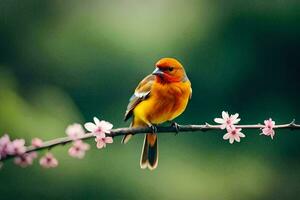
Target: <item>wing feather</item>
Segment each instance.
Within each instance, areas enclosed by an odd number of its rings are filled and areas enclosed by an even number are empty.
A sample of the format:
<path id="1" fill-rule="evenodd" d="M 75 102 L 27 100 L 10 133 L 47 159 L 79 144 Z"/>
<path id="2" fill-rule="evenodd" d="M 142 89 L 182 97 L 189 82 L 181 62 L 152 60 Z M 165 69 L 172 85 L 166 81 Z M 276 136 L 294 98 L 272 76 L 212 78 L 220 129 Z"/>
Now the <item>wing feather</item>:
<path id="1" fill-rule="evenodd" d="M 129 119 L 132 115 L 134 109 L 137 105 L 148 97 L 149 97 L 153 83 L 155 79 L 155 75 L 149 75 L 143 79 L 139 84 L 135 90 L 134 94 L 132 96 L 129 101 L 129 103 L 126 110 L 124 119 L 125 121 Z"/>

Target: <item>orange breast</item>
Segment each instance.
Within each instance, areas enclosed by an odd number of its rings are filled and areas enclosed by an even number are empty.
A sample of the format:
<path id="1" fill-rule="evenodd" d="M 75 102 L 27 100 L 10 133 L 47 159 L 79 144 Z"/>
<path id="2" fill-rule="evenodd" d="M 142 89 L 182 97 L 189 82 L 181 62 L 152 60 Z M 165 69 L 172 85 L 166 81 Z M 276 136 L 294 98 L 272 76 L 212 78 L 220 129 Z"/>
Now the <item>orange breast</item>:
<path id="1" fill-rule="evenodd" d="M 134 115 L 137 121 L 142 121 L 147 124 L 151 123 L 152 124 L 159 124 L 167 121 L 172 120 L 181 114 L 185 109 L 188 103 L 189 98 L 191 93 L 191 89 L 190 82 L 186 81 L 187 82 L 180 82 L 168 84 L 162 84 L 156 83 L 152 86 L 150 97 L 139 104 L 134 110 Z"/>

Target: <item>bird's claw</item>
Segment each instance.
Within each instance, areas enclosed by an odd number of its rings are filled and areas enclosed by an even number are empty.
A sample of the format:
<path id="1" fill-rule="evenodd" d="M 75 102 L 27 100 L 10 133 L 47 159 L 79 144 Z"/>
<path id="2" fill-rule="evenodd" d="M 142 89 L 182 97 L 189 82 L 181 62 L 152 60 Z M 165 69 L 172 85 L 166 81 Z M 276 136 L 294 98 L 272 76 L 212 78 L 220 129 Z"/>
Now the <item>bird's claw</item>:
<path id="1" fill-rule="evenodd" d="M 153 134 L 156 134 L 157 132 L 157 127 L 154 125 L 150 125 L 150 127 L 152 131 Z"/>
<path id="2" fill-rule="evenodd" d="M 178 135 L 179 131 L 180 128 L 178 123 L 174 122 L 172 122 L 171 127 L 175 128 L 175 135 Z"/>

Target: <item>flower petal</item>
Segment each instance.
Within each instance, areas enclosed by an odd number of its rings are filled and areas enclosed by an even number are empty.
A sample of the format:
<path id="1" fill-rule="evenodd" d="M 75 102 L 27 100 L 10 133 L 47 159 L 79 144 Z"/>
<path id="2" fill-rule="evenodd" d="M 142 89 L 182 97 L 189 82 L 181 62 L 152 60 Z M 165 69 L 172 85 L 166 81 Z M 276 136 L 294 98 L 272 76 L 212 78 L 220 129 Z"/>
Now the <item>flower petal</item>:
<path id="1" fill-rule="evenodd" d="M 85 122 L 84 126 L 88 131 L 92 132 L 97 128 L 96 125 L 90 122 L 86 123 Z"/>
<path id="2" fill-rule="evenodd" d="M 98 126 L 100 124 L 100 120 L 96 117 L 93 118 L 93 119 L 96 125 Z"/>
<path id="3" fill-rule="evenodd" d="M 39 138 L 33 138 L 31 142 L 32 146 L 37 147 L 41 147 L 43 145 L 43 141 Z"/>
<path id="4" fill-rule="evenodd" d="M 236 131 L 237 133 L 241 132 L 242 129 L 241 128 L 237 128 Z"/>
<path id="5" fill-rule="evenodd" d="M 224 119 L 220 118 L 216 118 L 213 120 L 217 123 L 223 124 L 224 123 Z"/>
<path id="6" fill-rule="evenodd" d="M 271 123 L 273 126 L 274 128 L 275 124 L 275 121 L 272 121 Z"/>
<path id="7" fill-rule="evenodd" d="M 238 132 L 238 136 L 243 138 L 246 137 L 245 134 L 241 133 L 243 132 Z"/>
<path id="8" fill-rule="evenodd" d="M 101 148 L 105 147 L 105 142 L 102 141 L 98 141 L 97 144 L 97 148 L 99 149 L 103 149 Z"/>
<path id="9" fill-rule="evenodd" d="M 222 118 L 225 120 L 229 118 L 229 116 L 228 112 L 223 111 L 222 114 Z"/>
<path id="10" fill-rule="evenodd" d="M 238 134 L 236 134 L 235 136 L 234 134 L 234 139 L 238 142 L 240 142 L 240 138 Z"/>
<path id="11" fill-rule="evenodd" d="M 222 124 L 220 127 L 221 130 L 222 128 L 222 130 L 226 128 L 228 126 L 226 124 Z"/>
<path id="12" fill-rule="evenodd" d="M 237 124 L 241 119 L 239 118 L 232 121 L 233 124 Z"/>
<path id="13" fill-rule="evenodd" d="M 103 129 L 105 133 L 110 133 L 110 131 L 113 127 L 114 126 L 110 123 L 106 121 L 102 120 L 102 122 L 101 120 L 98 126 L 102 128 L 100 129 Z"/>
<path id="14" fill-rule="evenodd" d="M 97 138 L 98 139 L 102 139 L 106 137 L 106 134 L 103 132 L 98 132 L 100 133 L 96 132 L 95 135 Z"/>
<path id="15" fill-rule="evenodd" d="M 224 140 L 226 140 L 230 138 L 230 133 L 226 133 L 223 137 Z"/>
<path id="16" fill-rule="evenodd" d="M 90 145 L 86 143 L 83 143 L 81 147 L 82 150 L 85 151 L 89 150 L 90 149 Z"/>
<path id="17" fill-rule="evenodd" d="M 237 119 L 239 116 L 239 114 L 237 113 L 235 114 L 230 116 L 230 117 L 233 121 Z"/>
<path id="18" fill-rule="evenodd" d="M 105 139 L 105 143 L 113 143 L 113 138 L 111 137 L 106 137 Z"/>

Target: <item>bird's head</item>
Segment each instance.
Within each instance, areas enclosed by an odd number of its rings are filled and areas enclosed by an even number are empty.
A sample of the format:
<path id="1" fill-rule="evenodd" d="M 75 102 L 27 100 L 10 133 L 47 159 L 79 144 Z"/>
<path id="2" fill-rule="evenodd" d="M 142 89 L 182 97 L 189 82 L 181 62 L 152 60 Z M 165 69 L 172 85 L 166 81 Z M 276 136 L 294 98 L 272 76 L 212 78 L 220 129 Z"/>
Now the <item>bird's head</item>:
<path id="1" fill-rule="evenodd" d="M 175 59 L 173 58 L 161 58 L 156 64 L 156 68 L 153 72 L 152 74 L 157 76 L 159 80 L 163 81 L 164 82 L 177 82 L 184 81 L 186 78 L 186 74 L 184 69 L 181 63 Z"/>

